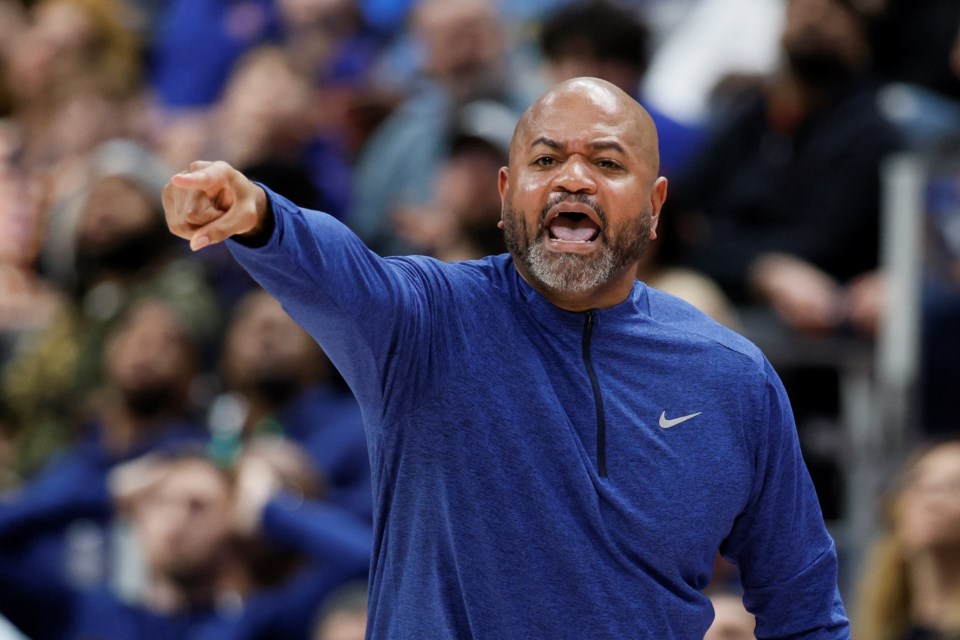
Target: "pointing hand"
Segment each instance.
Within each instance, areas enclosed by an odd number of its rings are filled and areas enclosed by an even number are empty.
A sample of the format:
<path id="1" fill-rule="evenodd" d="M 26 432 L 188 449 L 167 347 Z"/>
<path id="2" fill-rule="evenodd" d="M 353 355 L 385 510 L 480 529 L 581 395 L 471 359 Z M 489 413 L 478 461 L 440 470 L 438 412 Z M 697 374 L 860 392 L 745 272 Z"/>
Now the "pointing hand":
<path id="1" fill-rule="evenodd" d="M 273 223 L 264 190 L 249 180 L 241 173 L 225 162 L 196 161 L 191 164 L 188 170 L 174 175 L 163 190 L 162 199 L 167 223 L 172 233 L 190 241 L 190 248 L 195 251 L 211 244 L 218 243 L 232 236 L 239 236 L 254 244 L 265 239 Z"/>

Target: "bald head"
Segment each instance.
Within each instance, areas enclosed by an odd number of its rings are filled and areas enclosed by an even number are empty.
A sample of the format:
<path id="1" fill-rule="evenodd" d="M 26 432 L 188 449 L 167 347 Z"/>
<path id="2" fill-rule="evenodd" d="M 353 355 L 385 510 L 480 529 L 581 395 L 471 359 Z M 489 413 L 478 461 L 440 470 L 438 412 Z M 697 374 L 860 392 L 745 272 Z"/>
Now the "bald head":
<path id="1" fill-rule="evenodd" d="M 624 143 L 629 144 L 656 176 L 659 170 L 659 157 L 657 132 L 653 121 L 644 108 L 634 99 L 614 84 L 598 78 L 582 77 L 571 79 L 557 84 L 530 106 L 517 123 L 511 143 L 510 158 L 512 164 L 519 149 L 535 140 L 543 124 L 554 119 L 557 114 L 573 110 L 590 115 L 601 125 L 608 122 L 620 126 Z"/>

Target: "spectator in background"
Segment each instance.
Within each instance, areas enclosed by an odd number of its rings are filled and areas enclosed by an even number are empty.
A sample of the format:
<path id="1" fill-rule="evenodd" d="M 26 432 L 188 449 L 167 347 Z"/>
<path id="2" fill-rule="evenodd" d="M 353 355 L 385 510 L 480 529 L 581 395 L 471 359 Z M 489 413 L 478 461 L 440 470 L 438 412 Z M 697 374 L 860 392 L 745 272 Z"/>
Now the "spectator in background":
<path id="1" fill-rule="evenodd" d="M 52 232 L 47 240 L 59 249 L 51 250 L 48 274 L 61 277 L 60 286 L 71 293 L 62 295 L 58 310 L 49 323 L 20 336 L 14 357 L 4 367 L 2 388 L 20 435 L 18 459 L 24 474 L 37 467 L 52 448 L 69 442 L 71 430 L 90 417 L 86 405 L 90 393 L 102 381 L 103 343 L 108 326 L 139 298 L 158 296 L 175 304 L 202 341 L 212 335 L 217 326 L 219 313 L 202 269 L 196 261 L 180 257 L 164 230 L 155 171 L 149 154 L 130 142 L 106 144 L 93 158 L 88 187 L 51 220 L 51 229 L 72 240 L 58 245 Z M 72 269 L 56 261 L 66 256 Z"/>
<path id="2" fill-rule="evenodd" d="M 211 410 L 210 420 L 216 443 L 227 455 L 245 440 L 262 433 L 282 435 L 303 447 L 324 479 L 329 501 L 369 520 L 373 516 L 369 462 L 362 418 L 358 404 L 349 392 L 336 386 L 332 367 L 319 347 L 307 333 L 289 317 L 277 301 L 264 291 L 256 289 L 236 305 L 224 342 L 221 369 L 229 394 L 220 397 Z"/>
<path id="3" fill-rule="evenodd" d="M 451 143 L 450 155 L 440 168 L 435 182 L 432 200 L 428 206 L 399 207 L 394 216 L 397 234 L 417 250 L 445 261 L 478 259 L 485 256 L 503 253 L 506 249 L 498 224 L 501 216 L 501 204 L 498 194 L 492 188 L 492 177 L 506 162 L 515 120 L 510 110 L 501 104 L 490 101 L 476 101 L 465 106 L 460 110 Z"/>
<path id="4" fill-rule="evenodd" d="M 861 583 L 861 596 L 856 629 L 863 640 L 946 640 L 960 637 L 960 441 L 953 439 L 929 446 L 916 453 L 907 463 L 887 503 L 885 535 L 873 545 Z"/>
<path id="5" fill-rule="evenodd" d="M 27 28 L 19 32 L 6 51 L 15 122 L 22 134 L 24 162 L 27 167 L 50 168 L 75 150 L 70 147 L 86 140 L 87 150 L 98 142 L 92 133 L 116 126 L 121 104 L 139 90 L 139 46 L 124 20 L 129 16 L 123 0 L 44 0 L 30 6 Z"/>
<path id="6" fill-rule="evenodd" d="M 654 121 L 658 131 L 661 173 L 669 178 L 683 171 L 691 157 L 700 146 L 701 134 L 697 128 L 674 120 L 642 99 L 640 88 L 649 60 L 648 28 L 635 10 L 627 9 L 604 0 L 590 0 L 572 4 L 550 15 L 543 24 L 539 37 L 540 47 L 547 61 L 549 77 L 553 83 L 584 76 L 597 77 L 607 80 L 641 102 Z"/>
<path id="7" fill-rule="evenodd" d="M 422 81 L 407 100 L 381 124 L 364 146 L 357 160 L 348 224 L 375 250 L 385 253 L 409 253 L 412 248 L 397 238 L 391 214 L 400 206 L 428 203 L 436 173 L 448 154 L 457 112 L 462 105 L 481 99 L 498 101 L 513 111 L 515 119 L 537 93 L 536 88 L 524 86 L 523 79 L 509 67 L 508 48 L 502 24 L 492 0 L 464 0 L 456 3 L 443 0 L 422 0 L 414 10 L 412 28 L 423 46 Z"/>
<path id="8" fill-rule="evenodd" d="M 189 386 L 197 372 L 197 345 L 183 318 L 169 305 L 158 300 L 146 299 L 132 307 L 120 320 L 108 337 L 104 356 L 105 384 L 93 403 L 96 407 L 94 420 L 84 426 L 78 441 L 48 463 L 35 479 L 24 484 L 16 501 L 0 505 L 0 522 L 16 521 L 57 502 L 61 493 L 69 493 L 71 483 L 102 483 L 112 468 L 122 462 L 145 453 L 187 441 L 204 441 L 206 432 L 189 417 Z M 32 542 L 30 550 L 46 568 L 45 574 L 55 575 L 66 584 L 87 587 L 107 583 L 113 568 L 109 550 L 114 548 L 113 532 L 106 511 L 91 511 L 73 515 L 79 525 Z M 31 443 L 47 433 L 30 431 L 32 425 L 20 426 L 32 435 Z M 55 434 L 57 444 L 63 445 L 64 434 Z M 20 453 L 26 449 L 22 442 L 18 442 Z"/>
<path id="9" fill-rule="evenodd" d="M 328 176 L 313 172 L 310 167 L 311 155 L 318 133 L 316 106 L 324 97 L 315 90 L 308 75 L 298 69 L 283 48 L 263 45 L 251 51 L 239 61 L 226 86 L 223 98 L 217 109 L 216 127 L 211 131 L 209 155 L 229 159 L 258 176 L 292 188 L 294 197 L 308 207 L 342 215 L 350 174 L 344 158 L 339 158 L 343 166 L 337 174 Z M 185 166 L 188 162 L 185 157 L 178 162 L 178 166 Z"/>
<path id="10" fill-rule="evenodd" d="M 860 286 L 877 266 L 879 223 L 879 164 L 886 155 L 898 148 L 897 136 L 876 110 L 874 87 L 863 77 L 870 57 L 864 16 L 842 0 L 789 0 L 782 38 L 784 65 L 758 87 L 729 100 L 733 106 L 690 171 L 671 186 L 672 199 L 665 221 L 674 223 L 681 250 L 680 261 L 715 279 L 737 304 L 760 303 L 768 305 L 785 325 L 802 332 L 828 332 L 851 320 L 848 312 Z"/>

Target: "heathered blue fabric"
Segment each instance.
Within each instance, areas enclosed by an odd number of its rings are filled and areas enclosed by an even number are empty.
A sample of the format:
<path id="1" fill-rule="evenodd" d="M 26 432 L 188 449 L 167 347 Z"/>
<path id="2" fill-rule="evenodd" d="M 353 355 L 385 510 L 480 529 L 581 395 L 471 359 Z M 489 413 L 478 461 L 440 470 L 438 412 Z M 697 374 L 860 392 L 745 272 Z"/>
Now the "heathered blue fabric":
<path id="1" fill-rule="evenodd" d="M 802 460 L 788 399 L 774 371 L 755 346 L 678 300 L 638 282 L 626 302 L 594 313 L 591 354 L 605 409 L 607 477 L 597 471 L 597 411 L 581 348 L 586 315 L 557 309 L 522 280 L 506 255 L 451 265 L 425 258 L 379 258 L 331 216 L 301 209 L 270 192 L 277 227 L 265 247 L 251 248 L 229 241 L 235 256 L 320 343 L 356 394 L 364 413 L 374 488 L 374 542 L 368 639 L 701 639 L 712 619 L 712 608 L 703 594 L 718 547 L 741 566 L 747 606 L 757 615 L 759 638 L 849 638 L 848 625 L 836 585 L 837 558 Z M 657 424 L 662 412 L 669 418 L 701 414 L 667 430 Z"/>

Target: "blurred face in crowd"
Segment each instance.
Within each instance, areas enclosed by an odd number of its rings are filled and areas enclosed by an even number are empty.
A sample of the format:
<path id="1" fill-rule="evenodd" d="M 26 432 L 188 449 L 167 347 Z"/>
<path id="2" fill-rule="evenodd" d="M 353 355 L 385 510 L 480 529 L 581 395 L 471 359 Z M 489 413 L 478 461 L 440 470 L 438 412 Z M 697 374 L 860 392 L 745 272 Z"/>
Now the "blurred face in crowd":
<path id="1" fill-rule="evenodd" d="M 159 257 L 163 250 L 171 245 L 156 198 L 125 178 L 113 176 L 100 179 L 94 184 L 80 215 L 78 223 L 76 241 L 77 267 L 82 277 L 94 277 L 104 271 L 119 273 L 136 271 L 148 265 Z"/>
<path id="2" fill-rule="evenodd" d="M 11 84 L 14 91 L 21 95 L 32 97 L 49 88 L 51 83 L 58 79 L 64 79 L 78 68 L 80 63 L 85 62 L 94 37 L 94 27 L 91 17 L 76 3 L 56 0 L 38 3 L 32 11 L 30 27 L 18 38 L 16 45 L 11 48 Z"/>
<path id="3" fill-rule="evenodd" d="M 960 548 L 960 443 L 948 443 L 936 447 L 923 455 L 907 476 L 905 488 L 897 501 L 895 519 L 897 536 L 908 554 L 943 551 L 957 552 Z"/>
<path id="4" fill-rule="evenodd" d="M 414 25 L 416 33 L 424 45 L 425 50 L 424 71 L 444 83 L 456 93 L 462 96 L 478 97 L 500 91 L 503 72 L 501 65 L 505 47 L 501 24 L 493 3 L 488 0 L 460 0 L 453 2 L 446 0 L 423 0 L 416 9 Z"/>
<path id="5" fill-rule="evenodd" d="M 132 309 L 108 341 L 105 365 L 108 379 L 134 414 L 143 417 L 165 414 L 182 410 L 186 401 L 188 386 L 196 367 L 195 347 L 179 315 L 170 307 L 159 301 L 147 301 Z"/>
<path id="6" fill-rule="evenodd" d="M 856 12 L 836 0 L 789 0 L 781 40 L 782 45 L 792 69 L 803 79 L 814 84 L 826 84 L 846 77 L 850 70 L 862 66 L 870 55 L 863 20 Z"/>
<path id="7" fill-rule="evenodd" d="M 264 394 L 270 401 L 281 402 L 288 400 L 316 375 L 324 356 L 313 340 L 283 309 L 279 302 L 265 292 L 257 291 L 245 298 L 237 308 L 226 338 L 223 367 L 224 375 L 230 387 Z"/>
<path id="8" fill-rule="evenodd" d="M 498 195 L 491 188 L 492 178 L 503 164 L 502 154 L 481 141 L 465 146 L 452 155 L 441 169 L 436 181 L 436 205 L 442 211 L 456 218 L 458 231 L 481 246 L 493 248 L 495 253 L 502 253 L 502 239 L 497 227 L 501 207 Z"/>
<path id="9" fill-rule="evenodd" d="M 209 462 L 200 458 L 186 458 L 166 463 L 171 466 L 151 492 L 142 499 L 135 513 L 135 523 L 150 570 L 157 575 L 170 580 L 182 587 L 206 583 L 212 579 L 231 538 L 231 490 L 225 475 Z"/>
<path id="10" fill-rule="evenodd" d="M 648 116 L 634 100 L 609 83 L 592 79 L 577 79 L 560 85 L 537 102 L 519 122 L 511 147 L 509 167 L 500 171 L 500 190 L 505 241 L 522 276 L 539 289 L 554 293 L 580 293 L 601 291 L 614 284 L 632 283 L 637 264 L 649 240 L 655 238 L 656 221 L 666 196 L 666 179 L 657 177 L 658 159 L 656 131 Z"/>
<path id="11" fill-rule="evenodd" d="M 744 608 L 741 598 L 727 594 L 719 594 L 710 597 L 716 614 L 713 623 L 704 637 L 704 640 L 754 640 L 755 618 Z"/>
<path id="12" fill-rule="evenodd" d="M 222 141 L 225 153 L 232 163 L 240 166 L 300 149 L 308 141 L 313 132 L 314 95 L 309 82 L 296 72 L 282 50 L 272 47 L 264 47 L 254 51 L 245 59 L 232 76 L 227 86 L 221 108 L 224 131 L 229 132 Z"/>

